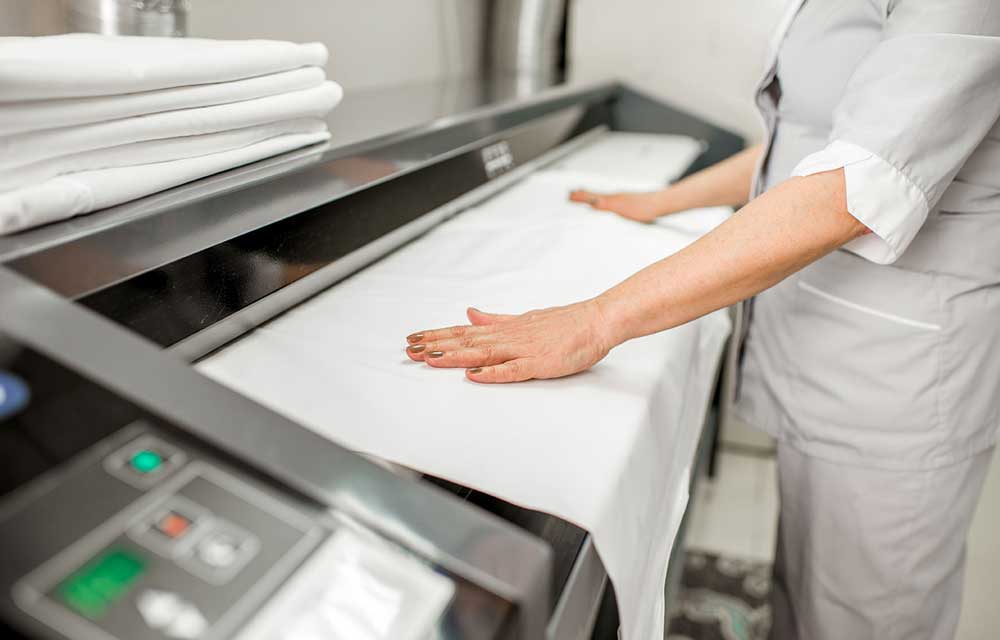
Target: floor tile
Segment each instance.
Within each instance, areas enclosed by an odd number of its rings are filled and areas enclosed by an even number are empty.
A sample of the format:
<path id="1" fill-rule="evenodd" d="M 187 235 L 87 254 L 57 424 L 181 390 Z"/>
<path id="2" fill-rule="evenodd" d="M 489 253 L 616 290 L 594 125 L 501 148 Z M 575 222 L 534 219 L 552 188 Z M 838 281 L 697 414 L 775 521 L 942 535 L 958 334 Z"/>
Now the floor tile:
<path id="1" fill-rule="evenodd" d="M 770 561 L 773 553 L 773 539 L 776 522 L 776 500 L 773 476 L 773 460 L 768 457 L 721 451 L 717 477 L 713 479 L 701 478 L 693 498 L 694 508 L 687 538 L 688 547 L 741 558 Z"/>

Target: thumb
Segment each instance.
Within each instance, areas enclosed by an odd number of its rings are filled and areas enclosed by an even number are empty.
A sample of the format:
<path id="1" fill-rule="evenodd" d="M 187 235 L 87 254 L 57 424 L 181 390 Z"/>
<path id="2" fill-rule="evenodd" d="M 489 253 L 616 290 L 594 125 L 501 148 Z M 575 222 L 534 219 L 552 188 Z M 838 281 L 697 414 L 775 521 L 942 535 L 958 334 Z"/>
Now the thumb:
<path id="1" fill-rule="evenodd" d="M 486 313 L 472 307 L 467 309 L 467 316 L 472 325 L 479 326 L 489 325 L 504 322 L 516 316 L 505 314 L 496 314 Z"/>

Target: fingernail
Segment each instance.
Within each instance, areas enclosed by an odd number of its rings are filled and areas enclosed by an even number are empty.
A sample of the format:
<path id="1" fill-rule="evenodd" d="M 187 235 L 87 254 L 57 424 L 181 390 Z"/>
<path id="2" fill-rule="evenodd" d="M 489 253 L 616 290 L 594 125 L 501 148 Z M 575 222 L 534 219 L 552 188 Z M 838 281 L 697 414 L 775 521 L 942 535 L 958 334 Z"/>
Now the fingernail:
<path id="1" fill-rule="evenodd" d="M 468 373 L 473 375 L 478 374 L 482 372 L 482 368 L 476 367 L 477 368 L 472 368 L 468 370 Z"/>
<path id="2" fill-rule="evenodd" d="M 412 343 L 416 343 L 422 341 L 424 337 L 424 333 L 416 333 L 410 335 L 406 338 L 408 342 Z"/>
<path id="3" fill-rule="evenodd" d="M 443 356 L 445 352 L 439 351 L 435 351 L 433 352 L 429 352 L 426 357 L 433 358 L 438 358 Z"/>
<path id="4" fill-rule="evenodd" d="M 406 348 L 412 353 L 419 353 L 423 352 L 426 348 L 426 346 L 421 344 L 415 344 L 417 345 L 412 345 Z"/>

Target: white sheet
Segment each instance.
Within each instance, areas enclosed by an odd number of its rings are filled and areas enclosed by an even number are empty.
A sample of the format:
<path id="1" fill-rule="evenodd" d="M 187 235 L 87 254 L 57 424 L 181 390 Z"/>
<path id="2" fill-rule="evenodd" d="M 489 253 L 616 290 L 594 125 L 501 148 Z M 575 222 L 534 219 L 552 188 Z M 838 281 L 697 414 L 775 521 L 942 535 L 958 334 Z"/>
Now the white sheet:
<path id="1" fill-rule="evenodd" d="M 625 640 L 663 640 L 663 591 L 668 557 L 687 498 L 689 468 L 729 324 L 726 314 L 716 313 L 673 330 L 625 343 L 590 371 L 569 378 L 504 386 L 484 386 L 465 381 L 462 370 L 436 370 L 409 360 L 403 352 L 404 336 L 416 330 L 463 322 L 466 304 L 497 312 L 514 312 L 575 301 L 597 294 L 642 267 L 689 244 L 699 233 L 635 223 L 566 202 L 567 191 L 588 177 L 568 172 L 538 173 L 482 205 L 465 212 L 355 276 L 262 327 L 234 345 L 197 365 L 202 372 L 346 446 L 472 487 L 518 504 L 554 514 L 589 529 L 617 592 Z"/>
<path id="2" fill-rule="evenodd" d="M 706 148 L 704 142 L 687 136 L 630 132 L 609 132 L 554 165 L 553 170 L 589 174 L 596 176 L 621 178 L 629 183 L 640 183 L 649 184 L 648 189 L 655 189 L 678 179 L 690 165 Z"/>
<path id="3" fill-rule="evenodd" d="M 35 183 L 39 183 L 66 174 L 169 161 L 196 157 L 238 149 L 285 134 L 313 134 L 325 132 L 327 128 L 325 121 L 317 118 L 304 118 L 200 135 L 191 135 L 133 143 L 61 156 L 19 167 L 0 171 L 0 192 L 11 190 Z"/>
<path id="4" fill-rule="evenodd" d="M 315 87 L 325 81 L 325 73 L 320 67 L 306 67 L 237 81 L 197 85 L 118 95 L 0 103 L 0 135 L 5 135 L 113 120 L 141 115 L 243 101 Z"/>
<path id="5" fill-rule="evenodd" d="M 216 173 L 299 148 L 329 140 L 329 134 L 325 129 L 321 132 L 283 135 L 234 150 L 187 159 L 75 173 L 59 177 L 16 190 L 0 193 L 0 235 L 94 211 L 141 197 Z"/>
<path id="6" fill-rule="evenodd" d="M 339 103 L 344 92 L 336 82 L 327 81 L 317 86 L 302 90 L 233 103 L 159 113 L 116 120 L 12 135 L 0 138 L 0 170 L 23 166 L 51 158 L 137 142 L 211 133 L 299 118 L 322 118 Z"/>
<path id="7" fill-rule="evenodd" d="M 188 38 L 169 38 L 70 34 L 57 36 L 0 38 L 0 102 L 42 99 L 122 94 L 173 87 L 221 82 L 257 76 L 303 67 L 325 65 L 328 55 L 326 48 L 320 43 L 301 44 L 263 40 L 241 40 L 229 41 Z"/>

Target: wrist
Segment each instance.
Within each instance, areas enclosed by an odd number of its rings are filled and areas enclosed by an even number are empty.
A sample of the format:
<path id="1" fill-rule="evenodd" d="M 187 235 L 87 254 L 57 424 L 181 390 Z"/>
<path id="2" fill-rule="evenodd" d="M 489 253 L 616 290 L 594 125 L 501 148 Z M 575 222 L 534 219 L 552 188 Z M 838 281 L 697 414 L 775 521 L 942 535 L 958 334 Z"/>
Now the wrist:
<path id="1" fill-rule="evenodd" d="M 652 194 L 652 204 L 651 208 L 654 212 L 656 217 L 668 215 L 683 210 L 683 207 L 678 206 L 678 202 L 676 186 L 670 185 L 663 189 Z"/>
<path id="2" fill-rule="evenodd" d="M 615 295 L 612 289 L 588 301 L 595 311 L 595 332 L 599 341 L 609 350 L 625 342 L 633 337 L 630 332 L 630 320 L 627 306 L 622 299 Z"/>

